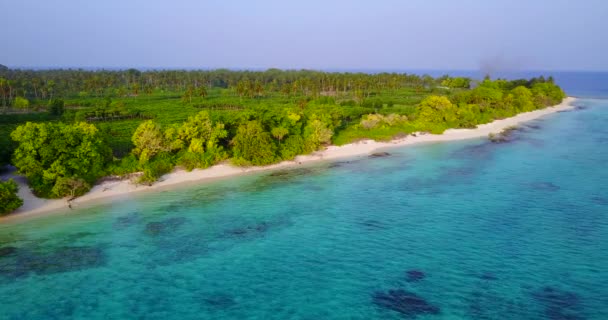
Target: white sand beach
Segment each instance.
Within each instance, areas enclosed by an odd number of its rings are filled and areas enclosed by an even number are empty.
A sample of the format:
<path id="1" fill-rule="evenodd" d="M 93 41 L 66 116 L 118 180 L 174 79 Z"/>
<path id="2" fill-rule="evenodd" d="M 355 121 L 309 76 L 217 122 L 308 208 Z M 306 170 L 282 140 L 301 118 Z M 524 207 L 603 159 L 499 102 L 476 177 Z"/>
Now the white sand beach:
<path id="1" fill-rule="evenodd" d="M 112 181 L 107 181 L 95 186 L 86 194 L 72 201 L 70 206 L 74 208 L 99 201 L 107 201 L 125 196 L 131 193 L 166 189 L 172 186 L 188 183 L 201 183 L 220 178 L 299 165 L 312 162 L 368 155 L 379 149 L 424 143 L 453 141 L 476 138 L 487 136 L 491 133 L 497 133 L 508 127 L 515 126 L 521 123 L 539 118 L 556 112 L 573 108 L 574 98 L 568 97 L 559 105 L 521 114 L 507 119 L 497 120 L 487 124 L 481 125 L 474 129 L 450 129 L 439 135 L 427 134 L 407 137 L 387 142 L 378 142 L 370 140 L 366 140 L 342 146 L 330 146 L 322 150 L 309 155 L 299 156 L 293 161 L 285 161 L 271 166 L 245 168 L 232 166 L 228 164 L 219 164 L 206 169 L 199 169 L 189 172 L 182 170 L 177 170 L 164 176 L 157 182 L 151 186 L 137 185 L 128 180 Z M 44 213 L 69 210 L 67 199 L 41 199 L 32 194 L 26 183 L 25 178 L 12 174 L 6 174 L 2 178 L 14 178 L 20 185 L 19 195 L 24 201 L 24 205 L 13 213 L 0 219 L 0 221 L 34 216 Z"/>

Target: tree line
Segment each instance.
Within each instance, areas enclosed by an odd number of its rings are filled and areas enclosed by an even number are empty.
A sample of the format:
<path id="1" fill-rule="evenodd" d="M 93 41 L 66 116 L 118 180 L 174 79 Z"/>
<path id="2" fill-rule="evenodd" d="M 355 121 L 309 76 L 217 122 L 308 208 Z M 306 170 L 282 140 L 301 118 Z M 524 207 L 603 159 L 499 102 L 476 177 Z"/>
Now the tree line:
<path id="1" fill-rule="evenodd" d="M 205 96 L 207 88 L 228 88 L 238 97 L 262 97 L 273 92 L 287 96 L 299 95 L 315 97 L 322 95 L 338 95 L 342 93 L 352 92 L 361 100 L 375 92 L 385 90 L 395 90 L 405 87 L 424 88 L 442 83 L 454 87 L 467 87 L 471 79 L 463 78 L 451 78 L 444 76 L 436 79 L 427 75 L 421 76 L 415 74 L 387 73 L 370 74 L 364 73 L 333 73 L 309 70 L 287 70 L 271 69 L 264 71 L 236 71 L 224 69 L 212 70 L 158 70 L 140 71 L 135 69 L 121 70 L 85 70 L 79 69 L 31 70 L 9 69 L 0 69 L 0 106 L 23 108 L 25 101 L 49 101 L 56 97 L 121 97 L 151 94 L 156 91 L 183 92 L 187 98 L 194 95 Z"/>

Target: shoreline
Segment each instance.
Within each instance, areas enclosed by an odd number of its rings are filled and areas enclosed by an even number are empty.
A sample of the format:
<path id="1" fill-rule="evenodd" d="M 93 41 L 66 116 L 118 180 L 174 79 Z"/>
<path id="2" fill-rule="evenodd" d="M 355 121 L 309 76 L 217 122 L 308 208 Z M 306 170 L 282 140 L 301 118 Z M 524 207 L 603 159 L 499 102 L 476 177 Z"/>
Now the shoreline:
<path id="1" fill-rule="evenodd" d="M 567 97 L 558 105 L 516 115 L 510 118 L 503 119 L 480 125 L 473 129 L 448 129 L 441 135 L 427 134 L 407 137 L 385 142 L 378 142 L 371 140 L 364 140 L 341 146 L 329 146 L 323 150 L 317 151 L 309 155 L 298 156 L 293 160 L 267 166 L 251 167 L 237 167 L 227 164 L 218 164 L 205 169 L 196 169 L 189 172 L 184 170 L 176 170 L 163 176 L 151 186 L 134 185 L 130 180 L 108 181 L 96 185 L 86 194 L 73 200 L 70 206 L 77 208 L 101 202 L 110 198 L 121 198 L 133 193 L 156 191 L 179 185 L 210 182 L 218 179 L 283 168 L 287 168 L 315 162 L 368 155 L 379 149 L 391 148 L 417 144 L 437 142 L 445 142 L 472 139 L 487 136 L 491 133 L 498 133 L 508 127 L 513 126 L 564 110 L 572 109 L 576 98 Z M 44 199 L 35 197 L 27 185 L 24 177 L 12 174 L 6 174 L 2 178 L 13 178 L 19 185 L 19 195 L 24 201 L 23 206 L 7 216 L 0 217 L 0 223 L 8 221 L 38 216 L 44 214 L 69 210 L 68 202 L 64 199 Z"/>

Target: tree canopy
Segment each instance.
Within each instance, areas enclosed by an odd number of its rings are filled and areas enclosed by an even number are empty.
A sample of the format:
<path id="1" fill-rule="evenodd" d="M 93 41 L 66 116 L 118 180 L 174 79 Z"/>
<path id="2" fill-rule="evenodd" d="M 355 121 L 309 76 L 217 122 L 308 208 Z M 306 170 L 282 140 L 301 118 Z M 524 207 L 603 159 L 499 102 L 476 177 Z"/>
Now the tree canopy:
<path id="1" fill-rule="evenodd" d="M 47 197 L 62 197 L 72 194 L 65 189 L 66 179 L 91 184 L 104 174 L 104 167 L 110 158 L 111 152 L 99 130 L 93 125 L 82 122 L 73 124 L 53 123 L 33 123 L 29 122 L 16 128 L 11 135 L 12 139 L 18 143 L 13 158 L 13 163 L 21 173 L 27 177 L 31 187 L 36 194 Z M 88 187 L 79 188 L 78 194 L 88 191 Z"/>
<path id="2" fill-rule="evenodd" d="M 235 136 L 231 142 L 233 146 L 233 157 L 238 164 L 264 165 L 272 163 L 275 161 L 275 149 L 270 133 L 266 132 L 259 121 L 249 121 L 240 125 Z"/>
<path id="3" fill-rule="evenodd" d="M 135 147 L 133 150 L 134 154 L 139 157 L 141 163 L 145 163 L 161 151 L 167 151 L 169 147 L 159 124 L 152 120 L 148 120 L 140 124 L 133 135 L 132 140 Z"/>
<path id="4" fill-rule="evenodd" d="M 6 214 L 11 212 L 17 209 L 23 205 L 23 199 L 19 198 L 17 194 L 19 188 L 16 182 L 11 179 L 5 181 L 0 181 L 0 215 Z"/>

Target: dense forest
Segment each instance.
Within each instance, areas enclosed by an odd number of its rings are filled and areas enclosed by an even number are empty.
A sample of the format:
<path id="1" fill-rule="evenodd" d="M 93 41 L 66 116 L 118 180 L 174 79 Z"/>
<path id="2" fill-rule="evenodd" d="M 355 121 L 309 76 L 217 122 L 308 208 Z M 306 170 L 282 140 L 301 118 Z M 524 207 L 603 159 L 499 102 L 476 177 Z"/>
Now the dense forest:
<path id="1" fill-rule="evenodd" d="M 297 155 L 310 153 L 329 144 L 344 144 L 362 139 L 387 140 L 417 132 L 441 133 L 448 128 L 472 128 L 479 124 L 556 104 L 564 98 L 564 93 L 549 77 L 510 81 L 485 79 L 477 81 L 466 78 L 438 77 L 391 73 L 334 73 L 305 70 L 232 71 L 228 70 L 188 71 L 184 70 L 142 71 L 133 69 L 116 71 L 58 70 L 15 70 L 0 66 L 0 166 L 12 164 L 26 177 L 35 195 L 48 198 L 73 197 L 86 193 L 98 179 L 108 176 L 124 177 L 136 176 L 139 183 L 151 183 L 177 166 L 190 170 L 207 167 L 224 160 L 240 166 L 263 165 L 294 159 Z M 12 181 L 0 182 L 0 197 L 11 197 L 16 187 Z M 8 208 L 0 208 L 0 212 L 11 211 L 20 204 L 17 197 Z"/>

